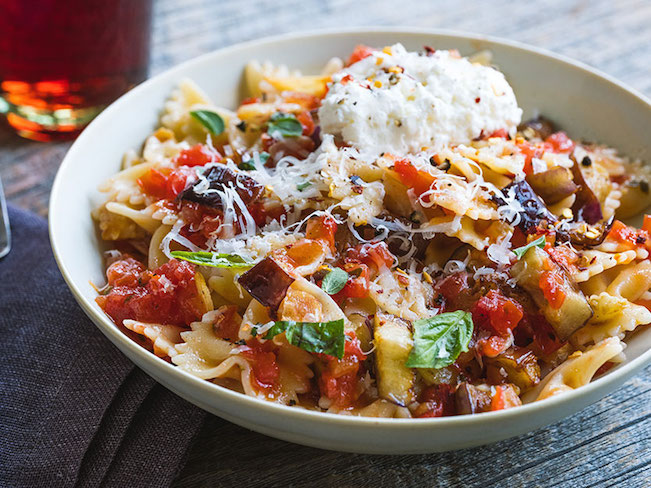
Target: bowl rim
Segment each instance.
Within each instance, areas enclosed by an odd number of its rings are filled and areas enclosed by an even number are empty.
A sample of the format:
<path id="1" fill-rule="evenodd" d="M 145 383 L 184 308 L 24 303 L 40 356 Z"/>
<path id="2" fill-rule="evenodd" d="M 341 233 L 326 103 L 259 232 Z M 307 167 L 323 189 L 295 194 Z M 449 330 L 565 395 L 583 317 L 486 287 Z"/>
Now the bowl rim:
<path id="1" fill-rule="evenodd" d="M 356 34 L 421 35 L 444 36 L 465 41 L 475 41 L 492 43 L 523 51 L 528 55 L 548 58 L 591 76 L 600 78 L 651 108 L 651 100 L 643 94 L 605 73 L 586 64 L 563 55 L 517 41 L 492 36 L 447 29 L 427 29 L 411 27 L 374 27 L 337 28 L 295 32 L 265 37 L 231 45 L 194 57 L 153 76 L 123 95 L 106 108 L 80 135 L 67 152 L 58 170 L 52 186 L 49 207 L 49 234 L 52 250 L 59 269 L 75 298 L 86 314 L 94 323 L 120 350 L 131 361 L 131 353 L 165 376 L 175 378 L 202 393 L 220 401 L 237 403 L 259 409 L 261 413 L 284 416 L 289 420 L 304 420 L 333 423 L 340 427 L 369 426 L 403 430 L 443 427 L 471 426 L 487 422 L 513 420 L 541 412 L 565 404 L 573 404 L 582 397 L 587 397 L 614 384 L 621 384 L 631 375 L 651 362 L 651 348 L 632 360 L 627 360 L 615 369 L 579 388 L 541 401 L 530 403 L 514 408 L 472 415 L 417 419 L 381 418 L 343 415 L 292 407 L 250 396 L 199 378 L 156 356 L 139 345 L 118 329 L 108 316 L 95 309 L 92 300 L 86 299 L 79 287 L 72 279 L 58 247 L 57 229 L 65 224 L 65 216 L 55 213 L 62 198 L 60 188 L 67 169 L 83 150 L 83 141 L 92 135 L 95 127 L 121 110 L 152 85 L 165 78 L 173 78 L 191 68 L 202 64 L 211 58 L 242 49 L 248 49 L 276 42 L 301 39 L 343 37 Z"/>

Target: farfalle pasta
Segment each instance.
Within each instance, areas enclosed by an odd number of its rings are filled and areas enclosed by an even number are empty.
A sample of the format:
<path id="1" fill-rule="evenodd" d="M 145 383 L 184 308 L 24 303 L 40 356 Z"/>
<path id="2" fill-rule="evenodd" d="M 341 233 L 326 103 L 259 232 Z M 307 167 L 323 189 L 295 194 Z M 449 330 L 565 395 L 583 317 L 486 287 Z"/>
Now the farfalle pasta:
<path id="1" fill-rule="evenodd" d="M 610 148 L 572 138 L 542 117 L 524 122 L 513 91 L 503 74 L 486 64 L 487 55 L 465 59 L 455 51 L 408 52 L 399 44 L 378 49 L 359 45 L 346 62 L 333 58 L 320 73 L 304 75 L 287 67 L 251 61 L 244 72 L 247 97 L 236 107 L 217 107 L 193 81 L 183 80 L 163 107 L 160 124 L 137 151 L 126 151 L 121 171 L 100 186 L 106 200 L 92 214 L 106 244 L 106 285 L 98 288 L 97 302 L 119 327 L 157 355 L 187 373 L 256 398 L 327 413 L 378 417 L 421 418 L 480 413 L 514 407 L 579 388 L 625 359 L 626 340 L 651 322 L 651 217 L 645 216 L 639 228 L 624 222 L 648 208 L 650 170 L 641 162 L 630 162 Z"/>

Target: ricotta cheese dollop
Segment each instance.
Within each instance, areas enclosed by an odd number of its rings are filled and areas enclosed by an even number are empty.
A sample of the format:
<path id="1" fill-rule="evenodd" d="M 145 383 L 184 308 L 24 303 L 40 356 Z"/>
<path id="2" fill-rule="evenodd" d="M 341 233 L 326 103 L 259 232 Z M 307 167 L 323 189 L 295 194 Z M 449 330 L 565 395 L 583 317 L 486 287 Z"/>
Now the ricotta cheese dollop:
<path id="1" fill-rule="evenodd" d="M 373 54 L 336 73 L 319 110 L 319 117 L 322 131 L 333 135 L 358 148 L 376 152 L 390 152 L 395 153 L 416 152 L 448 145 L 467 143 L 481 135 L 489 135 L 501 128 L 512 134 L 521 120 L 522 110 L 518 107 L 514 92 L 502 74 L 493 68 L 473 63 L 452 51 L 436 51 L 427 55 L 407 51 L 400 43 Z"/>

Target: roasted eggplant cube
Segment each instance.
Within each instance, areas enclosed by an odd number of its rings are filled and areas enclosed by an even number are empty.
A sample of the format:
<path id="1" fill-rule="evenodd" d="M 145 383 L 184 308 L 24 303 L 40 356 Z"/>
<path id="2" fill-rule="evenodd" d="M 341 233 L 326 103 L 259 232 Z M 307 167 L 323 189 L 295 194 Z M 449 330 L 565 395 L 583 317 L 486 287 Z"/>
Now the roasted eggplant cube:
<path id="1" fill-rule="evenodd" d="M 267 257 L 248 271 L 239 277 L 238 282 L 244 288 L 257 300 L 263 305 L 268 307 L 273 311 L 277 310 L 286 295 L 288 289 L 295 280 L 283 268 L 273 257 Z"/>
<path id="2" fill-rule="evenodd" d="M 378 390 L 380 397 L 403 406 L 414 400 L 413 388 L 415 379 L 414 371 L 405 365 L 413 345 L 412 333 L 407 323 L 397 317 L 386 314 L 376 314 L 374 336 L 376 360 L 376 371 Z"/>
<path id="3" fill-rule="evenodd" d="M 491 382 L 497 383 L 505 381 L 515 384 L 522 392 L 532 388 L 540 382 L 540 368 L 538 364 L 536 356 L 530 351 L 523 348 L 513 347 L 508 349 L 503 353 L 493 358 L 486 357 L 483 359 L 487 369 L 487 376 Z"/>
<path id="4" fill-rule="evenodd" d="M 516 280 L 518 284 L 528 292 L 548 322 L 554 329 L 558 337 L 563 341 L 567 340 L 569 336 L 585 324 L 591 317 L 593 312 L 586 298 L 573 281 L 562 268 L 552 261 L 544 250 L 534 247 L 527 251 L 520 261 L 516 262 L 511 269 L 511 274 Z M 559 308 L 553 308 L 545 298 L 540 288 L 540 278 L 547 268 L 551 267 L 558 275 L 563 277 L 561 288 L 565 296 L 563 302 Z"/>
<path id="5" fill-rule="evenodd" d="M 455 402 L 457 414 L 473 414 L 483 412 L 490 410 L 491 399 L 489 389 L 481 388 L 466 382 L 463 382 L 459 384 L 455 393 Z"/>

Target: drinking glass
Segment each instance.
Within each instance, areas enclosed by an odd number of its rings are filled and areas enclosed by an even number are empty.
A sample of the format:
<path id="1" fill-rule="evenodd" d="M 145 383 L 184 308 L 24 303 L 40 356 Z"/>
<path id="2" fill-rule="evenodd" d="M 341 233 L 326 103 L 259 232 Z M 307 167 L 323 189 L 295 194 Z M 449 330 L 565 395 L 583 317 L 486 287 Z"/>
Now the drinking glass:
<path id="1" fill-rule="evenodd" d="M 73 138 L 94 117 L 107 105 L 131 87 L 145 79 L 148 70 L 152 8 L 152 0 L 0 0 L 0 113 L 4 112 L 10 125 L 23 137 L 43 141 Z"/>

